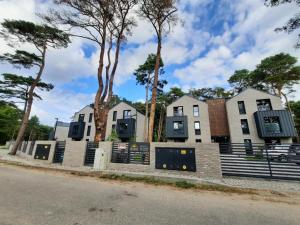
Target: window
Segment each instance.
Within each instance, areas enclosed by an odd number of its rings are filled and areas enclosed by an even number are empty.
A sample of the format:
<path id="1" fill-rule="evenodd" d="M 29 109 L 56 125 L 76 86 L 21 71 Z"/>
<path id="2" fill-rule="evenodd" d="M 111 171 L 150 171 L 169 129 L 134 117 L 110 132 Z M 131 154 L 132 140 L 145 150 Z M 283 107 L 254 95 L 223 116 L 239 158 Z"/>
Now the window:
<path id="1" fill-rule="evenodd" d="M 83 114 L 79 114 L 79 117 L 78 122 L 84 122 L 84 119 L 85 115 Z"/>
<path id="2" fill-rule="evenodd" d="M 79 130 L 79 125 L 75 125 L 72 130 L 72 135 L 74 135 L 74 136 L 78 134 Z"/>
<path id="3" fill-rule="evenodd" d="M 196 143 L 201 143 L 203 141 L 200 139 L 196 139 Z"/>
<path id="4" fill-rule="evenodd" d="M 91 126 L 88 126 L 87 132 L 87 136 L 90 136 L 91 132 Z"/>
<path id="5" fill-rule="evenodd" d="M 193 108 L 193 115 L 196 117 L 200 116 L 199 115 L 199 106 L 198 105 L 194 105 Z"/>
<path id="6" fill-rule="evenodd" d="M 124 110 L 123 113 L 123 119 L 130 119 L 131 117 L 131 110 Z"/>
<path id="7" fill-rule="evenodd" d="M 183 106 L 178 106 L 180 107 L 175 107 L 173 108 L 173 112 L 174 116 L 183 116 Z"/>
<path id="8" fill-rule="evenodd" d="M 195 135 L 201 135 L 200 122 L 198 121 L 196 122 L 194 122 Z"/>
<path id="9" fill-rule="evenodd" d="M 256 103 L 257 103 L 258 111 L 268 111 L 272 110 L 272 107 L 270 99 L 260 99 L 262 100 L 257 100 Z"/>
<path id="10" fill-rule="evenodd" d="M 114 111 L 113 114 L 113 121 L 116 121 L 117 119 L 117 111 Z"/>
<path id="11" fill-rule="evenodd" d="M 271 117 L 264 117 L 264 121 L 265 129 L 266 132 L 272 134 L 277 133 L 275 134 L 281 133 L 282 128 L 281 130 L 280 120 L 278 116 L 275 116 Z"/>
<path id="12" fill-rule="evenodd" d="M 116 130 L 116 125 L 114 123 L 112 126 L 112 131 Z"/>
<path id="13" fill-rule="evenodd" d="M 93 113 L 90 113 L 89 116 L 89 123 L 91 123 L 93 119 Z"/>
<path id="14" fill-rule="evenodd" d="M 244 101 L 238 101 L 238 105 L 239 113 L 242 114 L 246 114 L 246 110 Z"/>
<path id="15" fill-rule="evenodd" d="M 173 125 L 173 129 L 175 130 L 179 130 L 183 129 L 183 122 L 181 121 L 176 121 L 178 122 L 174 122 Z"/>
<path id="16" fill-rule="evenodd" d="M 250 134 L 248 123 L 247 119 L 242 119 L 241 122 L 241 126 L 243 134 Z"/>
<path id="17" fill-rule="evenodd" d="M 128 123 L 122 123 L 118 124 L 120 125 L 118 129 L 119 129 L 119 133 L 122 134 L 126 134 L 126 133 L 128 129 Z"/>

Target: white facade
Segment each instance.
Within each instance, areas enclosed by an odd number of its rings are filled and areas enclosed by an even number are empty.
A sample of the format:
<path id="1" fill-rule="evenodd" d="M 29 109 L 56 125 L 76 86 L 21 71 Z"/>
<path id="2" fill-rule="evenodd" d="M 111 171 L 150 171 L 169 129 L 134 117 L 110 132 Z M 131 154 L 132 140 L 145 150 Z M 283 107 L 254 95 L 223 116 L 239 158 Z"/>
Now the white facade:
<path id="1" fill-rule="evenodd" d="M 266 93 L 266 92 L 261 91 L 251 88 L 249 88 L 227 101 L 226 104 L 228 120 L 229 127 L 231 140 L 232 143 L 244 143 L 244 140 L 251 140 L 252 143 L 265 143 L 265 141 L 258 136 L 255 119 L 253 114 L 258 111 L 257 100 L 270 100 L 272 106 L 272 110 L 283 110 L 284 108 L 280 97 Z M 241 127 L 241 120 L 248 120 L 248 124 L 250 133 L 244 135 Z M 241 114 L 239 110 L 238 103 L 240 102 L 244 102 L 246 114 Z M 292 143 L 292 138 L 281 139 L 281 143 Z"/>

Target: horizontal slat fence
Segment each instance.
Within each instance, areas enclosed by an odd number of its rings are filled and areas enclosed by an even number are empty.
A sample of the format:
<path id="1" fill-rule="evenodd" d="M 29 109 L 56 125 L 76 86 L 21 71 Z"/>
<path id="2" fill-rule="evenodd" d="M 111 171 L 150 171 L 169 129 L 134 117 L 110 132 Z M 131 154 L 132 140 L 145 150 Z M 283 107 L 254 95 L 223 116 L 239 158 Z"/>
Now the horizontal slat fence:
<path id="1" fill-rule="evenodd" d="M 276 145 L 233 143 L 228 144 L 220 144 L 222 172 L 224 176 L 256 177 L 263 178 L 295 180 L 300 180 L 300 144 L 288 144 Z"/>

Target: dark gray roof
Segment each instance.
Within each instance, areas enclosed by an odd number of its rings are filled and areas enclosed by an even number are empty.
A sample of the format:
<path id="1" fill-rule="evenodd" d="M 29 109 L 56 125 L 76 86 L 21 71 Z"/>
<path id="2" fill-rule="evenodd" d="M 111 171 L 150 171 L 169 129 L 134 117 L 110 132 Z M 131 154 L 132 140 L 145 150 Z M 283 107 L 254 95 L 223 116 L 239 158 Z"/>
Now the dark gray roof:
<path id="1" fill-rule="evenodd" d="M 70 124 L 69 123 L 61 122 L 63 121 L 58 121 L 57 123 L 57 127 L 69 127 Z"/>

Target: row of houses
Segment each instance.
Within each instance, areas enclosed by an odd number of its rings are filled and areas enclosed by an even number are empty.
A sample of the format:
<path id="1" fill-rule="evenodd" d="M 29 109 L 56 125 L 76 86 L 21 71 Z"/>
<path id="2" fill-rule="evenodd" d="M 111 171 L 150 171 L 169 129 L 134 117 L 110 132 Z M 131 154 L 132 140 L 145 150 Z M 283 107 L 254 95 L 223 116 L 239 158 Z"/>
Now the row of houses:
<path id="1" fill-rule="evenodd" d="M 167 107 L 166 124 L 166 137 L 168 142 L 207 143 L 257 143 L 277 144 L 292 143 L 292 139 L 297 136 L 294 122 L 291 113 L 284 108 L 282 103 L 280 97 L 251 88 L 250 88 L 233 97 L 228 99 L 212 99 L 204 101 L 199 100 L 188 95 L 183 96 L 175 101 Z M 126 142 L 133 140 L 137 142 L 144 142 L 144 126 L 145 116 L 134 107 L 124 102 L 123 101 L 109 110 L 105 137 L 106 140 L 110 135 L 114 129 L 121 141 Z M 57 123 L 54 137 L 58 140 L 62 140 L 71 139 L 79 141 L 92 141 L 95 133 L 93 110 L 93 105 L 88 105 L 74 115 L 73 120 L 70 124 L 61 123 Z"/>

